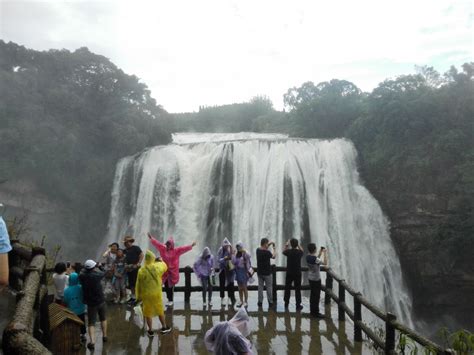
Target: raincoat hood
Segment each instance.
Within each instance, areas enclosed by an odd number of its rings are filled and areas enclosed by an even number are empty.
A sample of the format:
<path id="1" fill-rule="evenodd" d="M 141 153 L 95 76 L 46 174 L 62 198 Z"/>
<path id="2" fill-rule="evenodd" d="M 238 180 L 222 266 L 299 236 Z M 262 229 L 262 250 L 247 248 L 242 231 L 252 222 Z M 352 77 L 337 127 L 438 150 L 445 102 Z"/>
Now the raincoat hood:
<path id="1" fill-rule="evenodd" d="M 223 247 L 227 246 L 231 246 L 231 243 L 230 242 L 226 237 L 222 242 L 221 246 Z"/>
<path id="2" fill-rule="evenodd" d="M 155 254 L 150 250 L 147 250 L 145 254 L 145 266 L 148 266 L 154 263 L 156 258 Z"/>
<path id="3" fill-rule="evenodd" d="M 201 254 L 200 258 L 203 259 L 209 255 L 211 254 L 210 251 L 209 247 L 205 247 Z"/>
<path id="4" fill-rule="evenodd" d="M 242 241 L 238 241 L 240 242 L 237 242 L 236 247 L 241 250 L 244 250 L 243 242 Z"/>
<path id="5" fill-rule="evenodd" d="M 242 334 L 245 338 L 246 337 L 251 333 L 250 324 L 250 319 L 244 307 L 241 307 L 239 310 L 229 322 L 231 324 L 237 328 Z"/>
<path id="6" fill-rule="evenodd" d="M 215 325 L 209 330 L 206 333 L 204 340 L 207 350 L 216 354 L 233 354 L 242 353 L 243 347 L 246 347 L 246 353 L 253 354 L 252 346 L 249 340 L 244 338 L 250 334 L 250 330 L 248 325 L 249 319 L 244 307 L 242 307 L 232 319 L 226 322 L 221 322 Z"/>
<path id="7" fill-rule="evenodd" d="M 74 286 L 78 285 L 79 281 L 79 275 L 76 273 L 74 272 L 70 274 L 69 279 L 69 286 Z"/>
<path id="8" fill-rule="evenodd" d="M 170 250 L 174 249 L 175 245 L 175 244 L 174 240 L 172 236 L 170 236 L 167 241 L 167 242 L 165 243 L 170 245 Z"/>

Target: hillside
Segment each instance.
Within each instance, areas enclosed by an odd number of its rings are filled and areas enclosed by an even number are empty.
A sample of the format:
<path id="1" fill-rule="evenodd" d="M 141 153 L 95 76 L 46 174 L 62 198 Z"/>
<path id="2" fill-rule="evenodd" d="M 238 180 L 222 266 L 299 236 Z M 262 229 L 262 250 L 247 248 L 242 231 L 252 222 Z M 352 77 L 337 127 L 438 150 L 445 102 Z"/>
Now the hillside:
<path id="1" fill-rule="evenodd" d="M 51 242 L 69 240 L 73 242 L 64 246 L 67 257 L 92 255 L 81 246 L 90 242 L 94 248 L 105 231 L 110 205 L 110 196 L 117 159 L 135 153 L 146 147 L 169 142 L 172 122 L 166 111 L 155 102 L 146 86 L 135 76 L 126 74 L 105 57 L 92 53 L 85 47 L 72 52 L 64 50 L 35 51 L 15 44 L 0 42 L 0 166 L 0 199 L 7 207 L 7 217 L 26 212 L 35 231 L 31 237 L 41 237 L 34 233 L 46 233 Z M 78 255 L 72 252 L 76 246 Z"/>

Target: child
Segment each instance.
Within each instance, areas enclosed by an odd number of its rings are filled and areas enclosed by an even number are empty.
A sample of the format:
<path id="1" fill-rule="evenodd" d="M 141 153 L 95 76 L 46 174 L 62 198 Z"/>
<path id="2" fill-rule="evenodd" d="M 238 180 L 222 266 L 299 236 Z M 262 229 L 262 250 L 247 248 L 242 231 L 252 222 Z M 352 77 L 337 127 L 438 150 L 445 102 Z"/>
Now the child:
<path id="1" fill-rule="evenodd" d="M 83 294 L 82 287 L 79 283 L 79 275 L 74 271 L 69 277 L 69 286 L 65 288 L 63 300 L 65 305 L 79 317 L 84 323 L 81 327 L 81 341 L 84 342 L 86 341 L 86 336 L 85 313 L 85 306 L 83 302 Z"/>
<path id="2" fill-rule="evenodd" d="M 115 298 L 114 303 L 126 303 L 126 284 L 125 257 L 124 253 L 122 249 L 118 249 L 116 255 L 112 268 L 113 268 L 113 273 L 112 284 L 114 288 L 115 292 Z"/>
<path id="3" fill-rule="evenodd" d="M 203 306 L 206 307 L 206 291 L 208 294 L 208 306 L 211 307 L 212 305 L 212 292 L 211 275 L 215 272 L 213 267 L 214 263 L 214 257 L 212 256 L 208 247 L 205 247 L 203 251 L 194 264 L 193 268 L 196 275 L 202 284 L 203 290 L 202 289 Z"/>
<path id="4" fill-rule="evenodd" d="M 235 266 L 236 274 L 236 278 L 238 286 L 240 302 L 237 305 L 237 307 L 243 306 L 246 307 L 248 303 L 248 293 L 247 286 L 249 279 L 251 271 L 251 267 L 250 256 L 243 247 L 243 243 L 239 241 L 236 245 L 237 252 L 233 261 Z"/>
<path id="5" fill-rule="evenodd" d="M 64 290 L 68 283 L 68 276 L 66 272 L 67 268 L 65 262 L 60 262 L 55 265 L 53 276 L 52 276 L 55 289 L 55 302 L 62 305 L 64 304 L 63 302 Z"/>

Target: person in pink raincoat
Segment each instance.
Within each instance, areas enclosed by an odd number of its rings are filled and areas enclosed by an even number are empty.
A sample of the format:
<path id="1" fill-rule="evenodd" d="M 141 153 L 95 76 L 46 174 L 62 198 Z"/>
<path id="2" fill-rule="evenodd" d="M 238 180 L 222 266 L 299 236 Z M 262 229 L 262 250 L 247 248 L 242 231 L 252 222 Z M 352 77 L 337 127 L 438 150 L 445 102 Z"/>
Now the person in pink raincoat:
<path id="1" fill-rule="evenodd" d="M 162 276 L 162 279 L 167 296 L 168 300 L 167 306 L 173 306 L 173 300 L 174 286 L 178 283 L 179 279 L 179 259 L 181 255 L 191 250 L 196 244 L 194 241 L 191 245 L 175 247 L 173 238 L 169 237 L 168 241 L 166 243 L 162 243 L 155 238 L 148 232 L 148 236 L 152 245 L 158 250 L 163 261 L 167 264 L 168 268 L 167 272 Z"/>

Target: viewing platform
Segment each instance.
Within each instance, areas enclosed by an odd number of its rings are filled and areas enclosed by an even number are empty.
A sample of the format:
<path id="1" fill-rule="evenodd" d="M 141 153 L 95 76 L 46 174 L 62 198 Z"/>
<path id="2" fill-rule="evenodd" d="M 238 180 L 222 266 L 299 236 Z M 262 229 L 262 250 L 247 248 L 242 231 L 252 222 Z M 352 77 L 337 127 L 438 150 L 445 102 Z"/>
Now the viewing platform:
<path id="1" fill-rule="evenodd" d="M 349 321 L 337 322 L 337 307 L 328 305 L 325 309 L 326 319 L 318 320 L 309 316 L 309 305 L 307 296 L 303 298 L 304 310 L 296 312 L 294 303 L 290 303 L 289 309 L 285 310 L 283 303 L 283 292 L 278 292 L 279 303 L 276 310 L 268 310 L 265 299 L 263 308 L 257 308 L 257 294 L 250 291 L 248 311 L 251 320 L 252 332 L 248 338 L 252 343 L 255 354 L 370 354 L 372 351 L 368 342 L 356 342 L 352 341 L 354 330 L 353 323 Z M 203 309 L 201 295 L 197 293 L 193 293 L 189 304 L 185 304 L 183 294 L 175 294 L 176 299 L 173 309 L 166 310 L 166 321 L 172 328 L 172 332 L 164 335 L 157 335 L 152 339 L 148 338 L 145 331 L 141 329 L 131 320 L 132 314 L 131 307 L 124 305 L 108 305 L 107 313 L 109 328 L 108 343 L 102 343 L 99 327 L 96 328 L 97 337 L 95 353 L 110 354 L 209 354 L 204 344 L 204 335 L 215 323 L 230 319 L 236 312 L 237 308 L 228 309 L 220 306 L 219 292 L 213 294 L 213 307 Z M 158 330 L 161 326 L 158 319 L 154 318 L 153 328 Z M 84 346 L 80 354 L 90 354 Z M 321 301 L 321 310 L 325 307 Z"/>
<path id="2" fill-rule="evenodd" d="M 396 354 L 397 339 L 402 335 L 437 354 L 453 354 L 453 350 L 443 348 L 398 321 L 396 316 L 377 307 L 365 298 L 330 268 L 321 268 L 323 275 L 322 295 L 319 307 L 326 317 L 320 320 L 309 316 L 308 297 L 303 297 L 303 310 L 297 311 L 292 297 L 288 309 L 284 308 L 283 293 L 284 286 L 277 283 L 277 272 L 286 272 L 285 268 L 273 266 L 273 299 L 277 309 L 268 309 L 266 297 L 263 308 L 257 308 L 256 284 L 249 286 L 249 304 L 247 310 L 251 320 L 251 333 L 249 338 L 256 353 L 269 354 L 360 354 L 375 353 Z M 217 286 L 213 294 L 214 305 L 210 308 L 202 305 L 202 289 L 192 277 L 192 268 L 186 267 L 179 270 L 184 276 L 184 286 L 175 286 L 175 303 L 173 309 L 166 309 L 167 324 L 172 327 L 172 331 L 164 335 L 155 335 L 151 340 L 145 333 L 144 327 L 133 323 L 133 309 L 126 305 L 109 304 L 107 313 L 108 329 L 108 342 L 103 343 L 101 331 L 96 328 L 95 352 L 105 354 L 207 354 L 204 341 L 205 332 L 218 322 L 230 320 L 238 309 L 221 307 Z M 51 270 L 47 269 L 44 248 L 29 249 L 14 242 L 10 262 L 10 283 L 17 291 L 15 308 L 11 299 L 7 294 L 0 295 L 3 333 L 2 350 L 9 354 L 50 354 L 51 343 L 58 342 L 58 338 L 51 336 L 48 307 L 48 275 Z M 66 346 L 72 353 L 89 353 L 78 341 Z M 158 319 L 154 319 L 154 329 L 159 329 Z M 303 283 L 302 290 L 308 290 L 309 286 Z M 76 263 L 76 270 L 80 270 L 81 265 Z M 71 335 L 63 339 L 71 341 Z M 11 319 L 8 324 L 4 318 Z"/>

